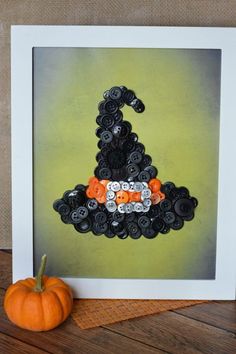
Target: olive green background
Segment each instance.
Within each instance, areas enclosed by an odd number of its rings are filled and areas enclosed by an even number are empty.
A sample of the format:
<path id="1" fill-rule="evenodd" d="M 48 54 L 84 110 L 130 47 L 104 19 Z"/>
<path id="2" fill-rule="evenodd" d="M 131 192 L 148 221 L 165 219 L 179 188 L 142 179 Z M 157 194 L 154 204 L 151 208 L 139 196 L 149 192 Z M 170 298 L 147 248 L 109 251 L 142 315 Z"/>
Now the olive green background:
<path id="1" fill-rule="evenodd" d="M 46 252 L 50 260 L 47 270 L 48 274 L 60 276 L 120 278 L 206 279 L 214 279 L 215 273 L 217 190 L 220 93 L 220 70 L 221 50 L 161 49 L 34 48 L 34 242 L 35 266 L 38 267 L 41 255 Z M 185 224 L 183 229 L 149 240 L 143 237 L 137 240 L 116 238 L 108 239 L 104 236 L 77 233 L 72 226 L 63 224 L 59 216 L 52 208 L 52 204 L 55 199 L 60 198 L 65 190 L 71 189 L 78 183 L 86 184 L 96 165 L 97 139 L 95 135 L 97 110 L 97 103 L 102 100 L 103 91 L 115 85 L 124 85 L 134 90 L 139 98 L 145 103 L 146 109 L 143 114 L 138 114 L 128 107 L 123 108 L 124 117 L 131 122 L 135 131 L 146 148 L 146 152 L 152 156 L 153 164 L 158 168 L 161 181 L 171 180 L 178 186 L 184 185 L 190 189 L 190 193 L 198 198 L 199 203 L 194 220 Z"/>

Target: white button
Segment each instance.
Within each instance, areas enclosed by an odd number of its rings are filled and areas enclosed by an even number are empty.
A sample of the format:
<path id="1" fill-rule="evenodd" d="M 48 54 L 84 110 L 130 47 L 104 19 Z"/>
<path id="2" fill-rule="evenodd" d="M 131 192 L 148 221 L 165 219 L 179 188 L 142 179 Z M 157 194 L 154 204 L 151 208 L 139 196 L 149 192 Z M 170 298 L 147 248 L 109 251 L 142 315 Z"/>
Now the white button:
<path id="1" fill-rule="evenodd" d="M 143 204 L 139 202 L 137 202 L 134 206 L 134 211 L 139 212 L 143 212 Z"/>
<path id="2" fill-rule="evenodd" d="M 128 182 L 122 182 L 121 185 L 121 189 L 125 191 L 128 191 L 130 187 Z"/>
<path id="3" fill-rule="evenodd" d="M 128 213 L 132 213 L 134 209 L 133 205 L 131 203 L 127 203 L 126 205 L 125 203 L 125 212 Z"/>
<path id="4" fill-rule="evenodd" d="M 113 182 L 109 181 L 111 182 L 108 182 L 107 187 L 106 185 L 107 190 L 111 190 L 111 186 Z"/>
<path id="5" fill-rule="evenodd" d="M 152 203 L 150 199 L 144 199 L 143 204 L 144 206 L 149 207 L 150 207 Z"/>
<path id="6" fill-rule="evenodd" d="M 115 192 L 119 191 L 120 189 L 120 183 L 115 181 L 113 182 L 112 182 L 111 186 L 111 190 Z"/>
<path id="7" fill-rule="evenodd" d="M 116 197 L 115 192 L 111 190 L 108 190 L 106 194 L 106 199 L 109 200 L 114 200 Z"/>
<path id="8" fill-rule="evenodd" d="M 151 190 L 147 188 L 148 189 L 144 189 L 141 193 L 141 198 L 142 200 L 150 198 L 151 194 Z"/>
<path id="9" fill-rule="evenodd" d="M 113 200 L 108 200 L 110 201 L 107 201 L 105 205 L 106 205 L 106 207 L 109 212 L 113 212 L 117 209 L 117 205 L 116 204 Z"/>
<path id="10" fill-rule="evenodd" d="M 125 213 L 125 203 L 122 203 L 118 205 L 118 211 L 121 213 Z"/>
<path id="11" fill-rule="evenodd" d="M 139 192 L 141 192 L 143 189 L 143 184 L 140 182 L 135 182 L 134 185 L 134 191 Z"/>

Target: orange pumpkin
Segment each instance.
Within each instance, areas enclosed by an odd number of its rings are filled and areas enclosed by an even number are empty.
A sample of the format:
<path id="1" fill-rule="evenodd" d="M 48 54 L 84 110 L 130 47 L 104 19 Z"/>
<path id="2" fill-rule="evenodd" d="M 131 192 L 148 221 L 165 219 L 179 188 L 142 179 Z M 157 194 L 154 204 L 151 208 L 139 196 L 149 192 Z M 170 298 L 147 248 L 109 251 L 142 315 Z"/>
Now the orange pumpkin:
<path id="1" fill-rule="evenodd" d="M 55 277 L 50 277 L 43 275 L 46 264 L 46 254 L 42 258 L 40 268 L 36 278 L 28 278 L 24 280 L 20 280 L 9 286 L 6 292 L 4 300 L 4 308 L 8 317 L 13 323 L 22 328 L 34 331 L 46 331 L 55 328 L 67 318 L 71 312 L 73 303 L 72 289 L 60 279 Z"/>

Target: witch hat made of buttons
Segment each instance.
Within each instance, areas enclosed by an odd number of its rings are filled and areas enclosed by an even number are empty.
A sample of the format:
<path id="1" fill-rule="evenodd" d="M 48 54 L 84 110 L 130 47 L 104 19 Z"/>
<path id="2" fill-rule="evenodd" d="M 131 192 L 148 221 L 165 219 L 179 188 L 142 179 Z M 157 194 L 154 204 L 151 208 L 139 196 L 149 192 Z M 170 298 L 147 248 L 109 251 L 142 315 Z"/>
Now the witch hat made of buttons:
<path id="1" fill-rule="evenodd" d="M 110 239 L 117 235 L 122 240 L 129 236 L 135 240 L 143 236 L 150 239 L 155 237 L 159 234 L 165 234 L 172 230 L 179 230 L 184 226 L 184 222 L 194 219 L 194 211 L 198 203 L 196 198 L 190 196 L 188 189 L 182 186 L 178 187 L 172 182 L 163 183 L 157 177 L 158 172 L 156 167 L 152 165 L 152 158 L 145 151 L 145 146 L 140 142 L 136 133 L 132 132 L 132 125 L 123 119 L 121 108 L 126 104 L 131 107 L 138 113 L 142 113 L 145 107 L 141 100 L 136 97 L 133 91 L 123 86 L 115 86 L 103 93 L 104 100 L 100 102 L 98 106 L 99 114 L 96 119 L 97 124 L 96 135 L 99 140 L 97 145 L 99 150 L 96 156 L 97 165 L 94 171 L 94 176 L 90 177 L 87 185 L 79 184 L 72 189 L 65 192 L 61 199 L 57 199 L 53 204 L 53 208 L 59 213 L 62 221 L 67 224 L 72 224 L 77 232 L 82 233 L 92 232 L 95 236 L 104 235 Z"/>

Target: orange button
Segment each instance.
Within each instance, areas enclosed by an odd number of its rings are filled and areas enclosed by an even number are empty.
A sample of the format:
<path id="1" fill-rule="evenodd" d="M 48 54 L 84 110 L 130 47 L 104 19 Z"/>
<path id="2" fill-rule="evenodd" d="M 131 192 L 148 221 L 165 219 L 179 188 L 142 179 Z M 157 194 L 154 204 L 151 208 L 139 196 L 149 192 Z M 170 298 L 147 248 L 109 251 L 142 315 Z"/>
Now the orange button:
<path id="1" fill-rule="evenodd" d="M 100 182 L 103 186 L 104 185 L 105 188 L 109 182 L 109 180 L 100 180 Z"/>
<path id="2" fill-rule="evenodd" d="M 94 176 L 93 176 L 89 178 L 88 183 L 90 185 L 92 185 L 99 182 L 99 180 Z"/>
<path id="3" fill-rule="evenodd" d="M 103 196 L 104 194 L 105 196 L 105 189 L 104 185 L 103 185 L 100 183 L 96 183 L 92 185 L 91 188 L 91 189 L 97 199 L 97 197 L 99 198 Z"/>
<path id="4" fill-rule="evenodd" d="M 165 194 L 160 191 L 156 193 L 160 194 L 158 195 L 160 196 L 160 200 L 161 200 L 165 199 Z"/>
<path id="5" fill-rule="evenodd" d="M 155 193 L 159 191 L 160 191 L 161 185 L 161 181 L 158 179 L 153 178 L 153 179 L 150 180 L 148 184 L 149 186 L 149 187 L 153 193 Z"/>
<path id="6" fill-rule="evenodd" d="M 129 192 L 129 201 L 132 202 L 139 202 L 141 199 L 141 193 L 139 192 Z"/>
<path id="7" fill-rule="evenodd" d="M 129 201 L 129 194 L 127 192 L 120 190 L 122 191 L 118 191 L 116 194 L 116 202 L 117 204 L 126 203 Z"/>
<path id="8" fill-rule="evenodd" d="M 88 198 L 92 198 L 91 199 L 95 197 L 94 193 L 91 188 L 90 185 L 86 190 L 86 194 Z"/>
<path id="9" fill-rule="evenodd" d="M 96 199 L 100 204 L 104 204 L 106 202 L 106 198 L 105 194 L 100 197 L 96 197 Z"/>

